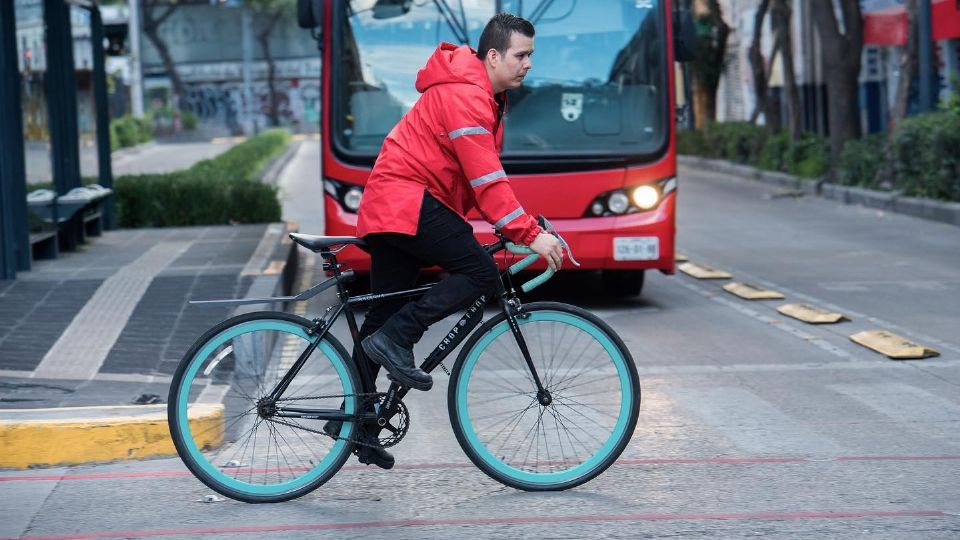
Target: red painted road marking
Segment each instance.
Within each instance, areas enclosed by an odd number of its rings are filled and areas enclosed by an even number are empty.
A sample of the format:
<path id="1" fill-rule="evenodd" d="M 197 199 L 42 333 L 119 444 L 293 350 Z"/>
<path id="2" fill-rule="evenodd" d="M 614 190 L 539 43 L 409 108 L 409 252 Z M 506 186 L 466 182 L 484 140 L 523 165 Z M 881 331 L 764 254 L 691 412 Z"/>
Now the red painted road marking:
<path id="1" fill-rule="evenodd" d="M 610 522 L 754 520 L 825 519 L 879 519 L 925 517 L 949 517 L 943 511 L 910 511 L 890 512 L 848 511 L 841 512 L 732 513 L 706 514 L 653 514 L 526 516 L 499 518 L 472 518 L 432 520 L 422 519 L 393 520 L 320 524 L 299 524 L 233 527 L 221 527 L 127 531 L 106 531 L 86 533 L 22 537 L 21 540 L 81 540 L 99 538 L 154 537 L 163 536 L 194 536 L 210 534 L 262 533 L 300 531 L 344 530 L 395 527 L 449 526 L 472 526 L 569 522 Z"/>
<path id="2" fill-rule="evenodd" d="M 639 465 L 688 465 L 721 464 L 784 464 L 838 462 L 931 461 L 953 461 L 960 460 L 960 455 L 946 455 L 942 456 L 841 456 L 824 459 L 797 457 L 755 457 L 733 458 L 656 458 L 622 459 L 617 461 L 616 465 L 634 466 Z M 29 481 L 94 480 L 134 478 L 153 478 L 188 477 L 193 475 L 188 471 L 145 471 L 141 472 L 105 473 L 17 476 L 0 476 L 0 482 Z M 421 463 L 419 464 L 398 464 L 393 469 L 402 470 L 473 469 L 473 463 Z M 364 465 L 350 465 L 342 467 L 342 471 L 379 471 Z"/>

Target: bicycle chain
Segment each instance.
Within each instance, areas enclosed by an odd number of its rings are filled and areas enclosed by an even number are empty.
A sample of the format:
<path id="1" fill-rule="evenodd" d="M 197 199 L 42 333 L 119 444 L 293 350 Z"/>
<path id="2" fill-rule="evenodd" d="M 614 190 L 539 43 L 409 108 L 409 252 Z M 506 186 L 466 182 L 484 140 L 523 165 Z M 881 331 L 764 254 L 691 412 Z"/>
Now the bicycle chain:
<path id="1" fill-rule="evenodd" d="M 363 397 L 365 402 L 371 397 L 381 398 L 386 396 L 386 392 L 374 392 L 370 393 L 342 394 L 330 395 L 308 396 L 277 400 L 278 402 L 287 401 L 298 401 L 314 399 L 345 398 L 349 396 L 356 397 Z M 365 442 L 355 438 L 334 437 L 327 433 L 321 430 L 316 430 L 299 425 L 273 419 L 274 422 L 294 428 L 326 436 L 334 440 L 341 440 L 354 443 L 356 445 L 374 448 L 379 448 L 380 446 Z M 360 430 L 354 430 L 355 434 Z"/>

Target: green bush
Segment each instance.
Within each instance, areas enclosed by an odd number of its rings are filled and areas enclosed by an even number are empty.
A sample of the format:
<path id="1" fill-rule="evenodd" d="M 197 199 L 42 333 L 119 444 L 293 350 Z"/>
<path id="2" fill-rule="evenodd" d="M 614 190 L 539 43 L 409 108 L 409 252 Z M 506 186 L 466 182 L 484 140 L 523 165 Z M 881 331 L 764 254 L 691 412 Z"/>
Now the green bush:
<path id="1" fill-rule="evenodd" d="M 111 150 L 134 146 L 151 140 L 153 136 L 152 133 L 152 116 L 148 115 L 141 119 L 139 119 L 128 115 L 111 120 L 110 125 Z"/>
<path id="2" fill-rule="evenodd" d="M 706 157 L 718 158 L 746 164 L 756 163 L 766 137 L 765 128 L 746 122 L 709 123 L 703 133 L 704 138 L 703 147 Z"/>
<path id="3" fill-rule="evenodd" d="M 824 137 L 810 133 L 805 133 L 797 140 L 793 141 L 786 154 L 787 172 L 799 176 L 807 178 L 817 178 L 823 175 L 830 169 L 830 152 L 829 141 Z"/>
<path id="4" fill-rule="evenodd" d="M 960 116 L 949 112 L 935 112 L 908 118 L 900 122 L 894 132 L 892 141 L 895 160 L 896 185 L 908 195 L 938 199 L 960 201 Z"/>
<path id="5" fill-rule="evenodd" d="M 847 142 L 841 155 L 837 176 L 839 183 L 851 186 L 874 187 L 877 174 L 884 165 L 886 159 L 884 153 L 887 138 L 885 134 L 872 134 L 858 140 L 852 140 Z"/>
<path id="6" fill-rule="evenodd" d="M 703 155 L 705 140 L 703 133 L 698 130 L 678 130 L 677 135 L 677 152 L 686 155 Z"/>
<path id="7" fill-rule="evenodd" d="M 786 171 L 788 168 L 787 158 L 791 143 L 789 136 L 786 132 L 781 132 L 767 139 L 766 143 L 761 151 L 757 166 L 766 170 L 782 172 Z"/>
<path id="8" fill-rule="evenodd" d="M 280 153 L 291 142 L 288 132 L 277 130 L 266 132 L 232 148 L 218 157 L 200 162 L 189 169 L 171 173 L 120 177 L 115 182 L 118 223 L 125 228 L 226 224 L 231 223 L 259 223 L 277 221 L 282 217 L 276 187 L 260 183 L 259 176 L 262 169 L 269 160 Z"/>
<path id="9" fill-rule="evenodd" d="M 182 125 L 183 129 L 188 130 L 194 130 L 197 126 L 198 120 L 197 115 L 189 111 L 183 111 L 181 117 Z"/>

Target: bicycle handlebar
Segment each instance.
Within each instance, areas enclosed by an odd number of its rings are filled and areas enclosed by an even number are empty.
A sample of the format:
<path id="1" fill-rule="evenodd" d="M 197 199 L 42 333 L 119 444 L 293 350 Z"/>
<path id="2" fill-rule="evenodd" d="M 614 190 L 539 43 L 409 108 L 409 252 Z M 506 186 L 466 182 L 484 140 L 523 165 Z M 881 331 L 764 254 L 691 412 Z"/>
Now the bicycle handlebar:
<path id="1" fill-rule="evenodd" d="M 526 246 L 519 245 L 511 242 L 506 242 L 505 246 L 508 251 L 515 254 L 528 255 L 527 257 L 509 267 L 508 271 L 512 276 L 525 269 L 535 262 L 541 256 Z M 566 250 L 573 265 L 580 267 L 580 263 L 574 258 L 572 251 L 569 245 L 555 229 L 549 221 L 541 215 L 537 220 L 543 229 L 557 238 L 561 244 L 562 248 Z M 527 292 L 549 280 L 556 273 L 548 266 L 545 271 L 522 285 L 520 290 Z"/>

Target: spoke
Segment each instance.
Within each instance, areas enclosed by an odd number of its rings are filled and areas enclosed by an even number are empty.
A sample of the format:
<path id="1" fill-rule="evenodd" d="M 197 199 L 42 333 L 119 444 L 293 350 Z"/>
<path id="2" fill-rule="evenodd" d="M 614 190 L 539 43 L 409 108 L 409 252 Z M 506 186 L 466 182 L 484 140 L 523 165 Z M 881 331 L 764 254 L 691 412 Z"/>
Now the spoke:
<path id="1" fill-rule="evenodd" d="M 520 425 L 526 413 L 539 404 L 534 400 L 519 414 L 515 421 L 505 426 L 501 431 L 505 430 L 508 426 L 513 425 L 496 452 L 497 455 L 502 455 L 502 452 L 507 443 L 511 440 L 513 434 Z M 491 440 L 491 444 L 500 433 L 500 432 Z"/>
<path id="2" fill-rule="evenodd" d="M 561 415 L 565 420 L 581 430 L 602 445 L 605 442 L 586 430 L 570 417 L 564 414 L 557 408 L 557 414 Z M 588 421 L 603 429 L 604 432 L 609 431 L 607 427 L 599 423 L 595 420 L 585 415 L 577 409 L 568 405 L 560 403 L 562 406 L 567 408 L 576 413 Z"/>
<path id="3" fill-rule="evenodd" d="M 570 405 L 565 402 L 570 402 L 581 407 L 585 407 L 598 413 L 609 417 L 615 420 L 619 420 L 619 414 L 613 414 L 609 412 L 598 409 L 590 404 L 580 402 L 576 400 L 570 399 L 566 397 L 556 398 L 566 406 Z M 619 405 L 617 409 L 619 412 Z"/>
<path id="4" fill-rule="evenodd" d="M 555 408 L 551 408 L 551 415 L 552 413 L 560 426 L 562 426 L 566 435 L 571 451 L 573 451 L 575 446 L 574 442 L 580 445 L 580 447 L 584 449 L 587 457 L 592 456 L 592 453 L 587 445 L 572 433 L 572 431 L 568 428 L 562 418 L 562 415 L 558 413 Z M 580 463 L 586 460 L 584 459 L 580 459 Z"/>

